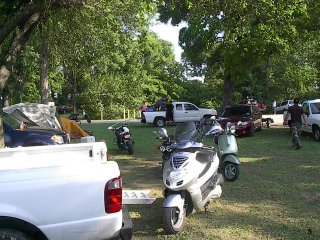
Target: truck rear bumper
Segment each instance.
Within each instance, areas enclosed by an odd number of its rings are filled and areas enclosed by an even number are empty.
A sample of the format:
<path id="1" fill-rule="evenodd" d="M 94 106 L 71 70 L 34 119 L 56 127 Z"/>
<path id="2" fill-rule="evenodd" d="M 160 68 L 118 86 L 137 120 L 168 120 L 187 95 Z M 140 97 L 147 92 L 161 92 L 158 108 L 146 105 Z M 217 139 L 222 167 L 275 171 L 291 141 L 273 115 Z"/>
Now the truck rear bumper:
<path id="1" fill-rule="evenodd" d="M 118 237 L 122 228 L 122 215 L 122 211 L 115 213 L 111 214 L 101 217 L 86 219 L 76 221 L 60 223 L 41 226 L 39 226 L 48 239 L 57 240 L 89 240 L 109 239 Z"/>

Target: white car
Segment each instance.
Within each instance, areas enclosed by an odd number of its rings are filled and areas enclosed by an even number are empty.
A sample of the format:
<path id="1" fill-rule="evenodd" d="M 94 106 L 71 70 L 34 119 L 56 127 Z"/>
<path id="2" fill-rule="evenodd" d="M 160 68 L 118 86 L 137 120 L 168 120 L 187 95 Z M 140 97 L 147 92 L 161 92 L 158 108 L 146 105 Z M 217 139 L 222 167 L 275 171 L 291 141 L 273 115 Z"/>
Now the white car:
<path id="1" fill-rule="evenodd" d="M 282 112 L 287 111 L 290 106 L 294 105 L 294 101 L 292 100 L 286 100 L 282 102 L 279 106 L 275 108 L 276 113 L 284 113 Z"/>
<path id="2" fill-rule="evenodd" d="M 307 123 L 306 125 L 302 125 L 302 130 L 303 132 L 312 133 L 314 138 L 316 141 L 320 141 L 320 99 L 315 99 L 313 100 L 308 100 L 303 102 L 302 106 L 307 119 Z"/>

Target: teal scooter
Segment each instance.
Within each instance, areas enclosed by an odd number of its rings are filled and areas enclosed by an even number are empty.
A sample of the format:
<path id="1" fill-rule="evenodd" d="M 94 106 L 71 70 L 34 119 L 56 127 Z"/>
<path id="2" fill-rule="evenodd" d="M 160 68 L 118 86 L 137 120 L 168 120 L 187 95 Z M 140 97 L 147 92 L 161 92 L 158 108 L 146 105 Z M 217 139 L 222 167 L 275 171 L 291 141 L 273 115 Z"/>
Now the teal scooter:
<path id="1" fill-rule="evenodd" d="M 213 125 L 206 135 L 214 135 L 214 141 L 216 145 L 218 150 L 218 154 L 220 161 L 219 170 L 227 181 L 235 181 L 239 177 L 240 169 L 240 160 L 237 155 L 238 149 L 235 132 L 235 125 L 229 122 L 226 124 L 225 129 L 222 129 L 219 123 L 213 119 Z"/>

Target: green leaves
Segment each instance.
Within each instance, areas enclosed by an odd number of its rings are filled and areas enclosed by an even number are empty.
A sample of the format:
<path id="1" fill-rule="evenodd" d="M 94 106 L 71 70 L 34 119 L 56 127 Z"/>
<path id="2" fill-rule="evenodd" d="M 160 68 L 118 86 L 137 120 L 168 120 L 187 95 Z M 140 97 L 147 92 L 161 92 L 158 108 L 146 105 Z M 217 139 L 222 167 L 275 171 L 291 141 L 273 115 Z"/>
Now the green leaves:
<path id="1" fill-rule="evenodd" d="M 304 53 L 304 45 L 312 44 L 313 39 L 318 39 L 317 33 L 307 32 L 306 29 L 314 29 L 316 23 L 310 19 L 318 19 L 315 9 L 319 9 L 319 5 L 312 1 L 299 0 L 285 1 L 275 1 L 271 0 L 255 1 L 243 0 L 221 1 L 199 0 L 182 1 L 166 0 L 164 6 L 160 7 L 160 19 L 166 23 L 171 17 L 175 22 L 186 21 L 188 26 L 180 31 L 180 43 L 184 50 L 185 61 L 207 79 L 214 79 L 222 68 L 224 73 L 219 77 L 230 76 L 235 88 L 225 87 L 224 95 L 229 96 L 232 92 L 235 98 L 229 99 L 229 103 L 238 99 L 237 95 L 258 95 L 267 101 L 272 101 L 272 98 L 292 98 L 289 93 L 297 85 L 300 95 L 305 94 L 306 86 L 310 84 L 309 80 L 317 71 Z M 280 90 L 274 91 L 278 96 L 269 96 L 264 84 L 267 82 L 279 82 L 278 86 L 286 86 L 289 91 Z M 288 65 L 296 66 L 290 70 L 286 68 L 281 69 L 285 71 L 278 71 L 278 66 L 270 63 L 275 60 L 283 62 L 282 68 Z M 292 84 L 285 75 L 287 71 L 296 74 L 290 74 L 291 78 L 301 84 Z M 308 78 L 301 78 L 297 71 L 303 71 Z M 298 57 L 301 62 L 298 66 L 293 60 Z M 270 89 L 275 89 L 277 85 L 272 86 L 267 84 Z M 270 71 L 274 73 L 271 75 L 265 74 Z"/>

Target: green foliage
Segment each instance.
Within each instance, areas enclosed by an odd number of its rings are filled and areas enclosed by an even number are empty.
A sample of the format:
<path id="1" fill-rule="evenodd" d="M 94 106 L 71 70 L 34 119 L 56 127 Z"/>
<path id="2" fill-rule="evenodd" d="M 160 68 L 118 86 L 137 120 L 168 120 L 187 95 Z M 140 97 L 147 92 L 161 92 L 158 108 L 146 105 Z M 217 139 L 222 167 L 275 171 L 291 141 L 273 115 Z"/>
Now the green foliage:
<path id="1" fill-rule="evenodd" d="M 234 88 L 227 90 L 232 92 L 230 102 L 240 99 L 248 95 L 255 96 L 268 101 L 274 97 L 279 99 L 290 98 L 294 95 L 304 96 L 310 89 L 310 82 L 318 81 L 318 69 L 312 61 L 314 59 L 311 52 L 305 50 L 315 48 L 314 41 L 318 42 L 318 33 L 315 26 L 319 25 L 313 21 L 319 18 L 314 9 L 319 9 L 319 5 L 312 1 L 275 1 L 271 0 L 259 1 L 240 0 L 232 1 L 187 0 L 185 1 L 165 0 L 163 5 L 159 7 L 161 21 L 168 22 L 171 18 L 174 25 L 184 20 L 189 25 L 180 31 L 180 44 L 184 50 L 184 61 L 194 69 L 190 72 L 203 76 L 207 79 L 224 79 L 226 75 L 231 77 Z M 274 62 L 282 63 L 282 68 Z M 270 96 L 270 91 L 276 95 Z"/>
<path id="2" fill-rule="evenodd" d="M 59 93 L 58 99 L 54 99 L 57 105 L 62 104 L 71 105 L 76 104 L 76 108 L 85 109 L 93 118 L 100 117 L 101 110 L 107 118 L 119 117 L 122 113 L 122 108 L 137 109 L 142 101 L 154 102 L 163 96 L 173 99 L 178 99 L 182 90 L 179 84 L 182 78 L 183 68 L 174 59 L 172 45 L 165 41 L 161 40 L 154 34 L 148 32 L 150 18 L 154 16 L 157 6 L 152 2 L 131 0 L 126 2 L 102 0 L 98 1 L 87 1 L 83 6 L 71 9 L 61 9 L 57 12 L 49 10 L 47 18 L 35 32 L 21 56 L 20 72 L 23 78 L 20 96 L 23 95 L 23 101 L 40 99 L 37 89 L 39 85 L 39 69 L 38 64 L 40 51 L 44 40 L 48 42 L 50 55 L 49 62 L 49 84 L 51 92 Z M 30 86 L 34 86 L 31 98 L 28 93 Z M 12 102 L 18 102 L 21 98 L 14 98 Z M 72 99 L 68 98 L 71 93 Z M 15 82 L 11 82 L 14 87 Z"/>

